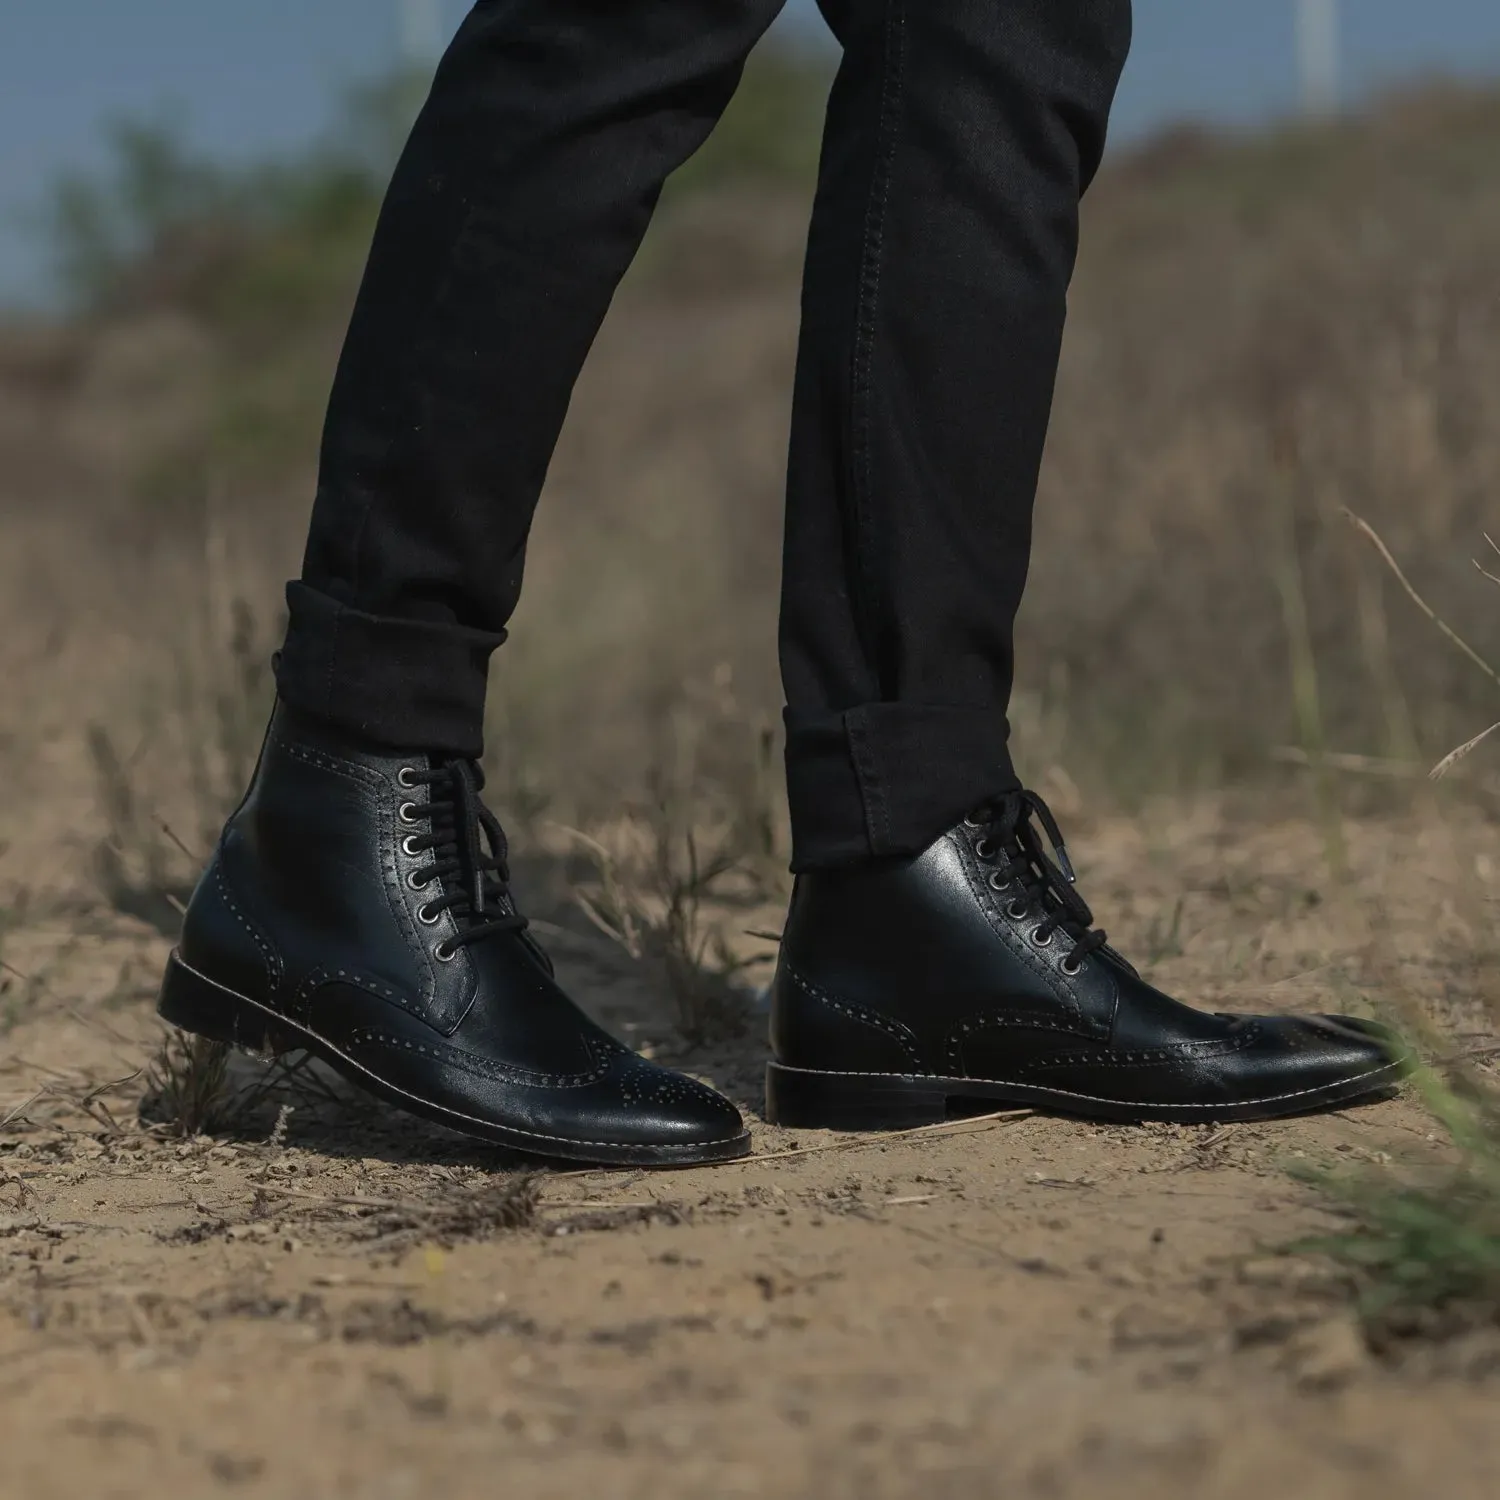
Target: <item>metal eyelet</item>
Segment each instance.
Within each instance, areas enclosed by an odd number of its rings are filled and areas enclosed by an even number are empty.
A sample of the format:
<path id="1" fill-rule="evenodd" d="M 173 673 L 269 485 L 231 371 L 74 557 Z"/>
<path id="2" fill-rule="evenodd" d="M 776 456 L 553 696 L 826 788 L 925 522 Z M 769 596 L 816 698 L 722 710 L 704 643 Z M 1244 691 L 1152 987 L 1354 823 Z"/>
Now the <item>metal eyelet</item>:
<path id="1" fill-rule="evenodd" d="M 413 871 L 408 874 L 406 883 L 411 891 L 424 891 L 431 883 L 431 877 L 420 880 L 416 879 L 418 871 Z"/>
<path id="2" fill-rule="evenodd" d="M 421 783 L 416 779 L 418 774 L 415 768 L 403 765 L 398 771 L 396 780 L 399 786 L 406 789 L 413 789 Z"/>
<path id="3" fill-rule="evenodd" d="M 1061 972 L 1068 977 L 1076 977 L 1082 970 L 1082 960 L 1075 955 L 1071 953 L 1063 958 L 1060 965 Z"/>
<path id="4" fill-rule="evenodd" d="M 1011 876 L 1003 875 L 999 870 L 990 874 L 988 881 L 990 888 L 997 893 L 1002 892 L 1010 888 L 1013 882 Z"/>
<path id="5" fill-rule="evenodd" d="M 398 809 L 398 821 L 406 825 L 411 825 L 417 823 L 416 810 L 416 804 L 409 802 L 403 802 Z"/>
<path id="6" fill-rule="evenodd" d="M 995 850 L 994 844 L 988 838 L 981 838 L 974 846 L 975 857 L 982 861 L 986 861 L 993 857 Z"/>
<path id="7" fill-rule="evenodd" d="M 1018 921 L 1023 919 L 1029 912 L 1030 908 L 1028 902 L 1021 898 L 1016 898 L 1005 907 L 1005 914 L 1013 920 Z"/>
<path id="8" fill-rule="evenodd" d="M 440 918 L 441 912 L 433 909 L 431 903 L 421 905 L 417 912 L 417 919 L 424 925 L 431 926 L 436 924 Z"/>
<path id="9" fill-rule="evenodd" d="M 432 950 L 434 958 L 440 963 L 445 964 L 451 963 L 457 956 L 457 948 L 452 948 L 445 942 L 439 942 Z"/>
<path id="10" fill-rule="evenodd" d="M 401 842 L 401 851 L 409 857 L 418 857 L 423 851 L 413 846 L 418 837 L 417 835 L 407 835 Z"/>
<path id="11" fill-rule="evenodd" d="M 1044 939 L 1041 935 L 1044 929 L 1042 925 L 1038 925 L 1029 934 L 1031 942 L 1037 947 L 1043 949 L 1050 947 L 1054 937 L 1054 932 L 1048 931 Z"/>

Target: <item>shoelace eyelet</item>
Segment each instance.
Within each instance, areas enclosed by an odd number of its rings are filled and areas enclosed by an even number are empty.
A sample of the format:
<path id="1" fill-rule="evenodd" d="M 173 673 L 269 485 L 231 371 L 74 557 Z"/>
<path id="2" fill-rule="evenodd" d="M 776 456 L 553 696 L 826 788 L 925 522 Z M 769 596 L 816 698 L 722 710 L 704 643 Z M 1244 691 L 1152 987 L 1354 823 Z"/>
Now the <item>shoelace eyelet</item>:
<path id="1" fill-rule="evenodd" d="M 425 890 L 430 883 L 430 878 L 419 880 L 416 878 L 418 872 L 414 871 L 408 874 L 406 882 L 410 890 L 419 892 Z"/>
<path id="2" fill-rule="evenodd" d="M 1031 942 L 1037 947 L 1043 949 L 1050 947 L 1053 941 L 1054 931 L 1047 931 L 1043 937 L 1044 926 L 1038 925 L 1029 934 Z"/>
<path id="3" fill-rule="evenodd" d="M 987 838 L 981 838 L 975 844 L 974 849 L 975 857 L 982 861 L 986 861 L 993 857 L 995 850 L 993 842 Z"/>
<path id="4" fill-rule="evenodd" d="M 416 857 L 421 854 L 421 850 L 413 846 L 418 836 L 416 835 L 408 835 L 401 840 L 401 848 L 403 853 L 410 857 Z"/>
<path id="5" fill-rule="evenodd" d="M 1013 883 L 1012 877 L 1003 874 L 999 871 L 995 871 L 988 877 L 988 883 L 993 892 L 1000 893 L 1009 889 Z"/>
<path id="6" fill-rule="evenodd" d="M 1070 953 L 1063 958 L 1060 965 L 1061 972 L 1068 977 L 1076 977 L 1081 971 L 1083 966 L 1082 961 L 1076 954 Z"/>
<path id="7" fill-rule="evenodd" d="M 434 958 L 441 964 L 452 963 L 457 956 L 457 948 L 452 948 L 445 942 L 439 942 L 432 950 Z"/>
<path id="8" fill-rule="evenodd" d="M 417 823 L 416 812 L 416 804 L 409 802 L 403 802 L 398 809 L 397 818 L 402 824 L 411 825 Z"/>
<path id="9" fill-rule="evenodd" d="M 417 779 L 418 774 L 415 768 L 407 766 L 401 766 L 398 771 L 396 779 L 399 786 L 406 789 L 412 789 L 420 784 Z"/>
<path id="10" fill-rule="evenodd" d="M 425 903 L 418 909 L 417 916 L 419 921 L 424 925 L 431 926 L 436 924 L 440 917 L 441 913 L 433 908 L 432 903 Z"/>
<path id="11" fill-rule="evenodd" d="M 1010 902 L 1005 908 L 1006 915 L 1016 922 L 1025 918 L 1030 910 L 1030 903 L 1019 897 Z"/>

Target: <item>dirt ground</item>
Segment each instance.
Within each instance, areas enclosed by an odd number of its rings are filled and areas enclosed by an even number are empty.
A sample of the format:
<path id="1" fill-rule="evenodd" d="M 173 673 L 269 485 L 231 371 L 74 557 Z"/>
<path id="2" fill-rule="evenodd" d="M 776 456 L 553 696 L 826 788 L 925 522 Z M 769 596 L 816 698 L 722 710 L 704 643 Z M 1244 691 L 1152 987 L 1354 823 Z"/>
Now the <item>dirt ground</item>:
<path id="1" fill-rule="evenodd" d="M 341 310 L 214 392 L 234 345 L 172 307 L 130 324 L 0 336 L 0 1497 L 456 1497 L 831 1500 L 1263 1500 L 1463 1500 L 1500 1494 L 1500 1335 L 1373 1349 L 1322 1265 L 1273 1252 L 1340 1223 L 1300 1168 L 1424 1170 L 1443 1146 L 1415 1098 L 1278 1126 L 1100 1128 L 1019 1113 L 890 1138 L 783 1133 L 759 1120 L 763 1024 L 729 1047 L 684 1051 L 658 988 L 581 916 L 545 847 L 522 860 L 520 893 L 579 999 L 634 1042 L 728 1090 L 753 1118 L 751 1161 L 677 1174 L 548 1171 L 381 1111 L 299 1067 L 237 1061 L 232 1114 L 190 1141 L 140 1118 L 162 1034 L 151 1012 L 172 913 L 102 879 L 99 846 L 114 825 L 179 875 L 161 821 L 199 850 L 222 786 L 195 787 L 190 752 L 224 727 L 235 593 L 271 632 L 279 582 L 295 570 L 312 475 L 226 471 L 197 429 L 322 401 Z M 1497 487 L 1493 173 L 1462 99 L 1448 155 L 1377 132 L 1346 161 L 1342 122 L 1278 218 L 1266 206 L 1283 157 L 1205 155 L 1181 194 L 1165 154 L 1096 199 L 1044 494 L 1016 719 L 1020 753 L 1060 818 L 1101 925 L 1156 981 L 1203 1006 L 1320 1010 L 1415 1002 L 1482 1068 L 1500 1053 L 1486 1001 L 1500 957 L 1496 788 L 1343 798 L 1365 813 L 1331 826 L 1295 770 L 1267 773 L 1268 750 L 1293 738 L 1287 621 L 1306 607 L 1328 745 L 1428 762 L 1487 723 L 1490 689 L 1386 580 L 1370 584 L 1340 506 L 1358 505 L 1466 636 L 1491 652 L 1492 588 L 1472 567 Z M 552 478 L 496 718 L 522 771 L 546 770 L 552 815 L 587 821 L 656 757 L 636 709 L 730 663 L 747 712 L 771 702 L 774 579 L 801 220 L 754 203 L 708 235 L 704 267 L 770 236 L 724 286 L 671 281 L 675 300 L 631 302 L 605 332 Z M 1261 790 L 1150 802 L 1127 818 L 1089 800 L 1103 760 L 1128 788 L 1171 784 L 1180 742 L 1184 781 L 1233 770 Z M 734 939 L 779 923 L 775 909 L 721 911 Z M 1358 763 L 1340 790 L 1375 787 L 1387 762 Z M 491 781 L 507 819 L 530 787 Z M 602 795 L 554 800 L 589 776 Z"/>
<path id="2" fill-rule="evenodd" d="M 62 896 L 9 936 L 11 998 L 33 976 L 0 1065 L 0 1493 L 22 1496 L 266 1495 L 769 1496 L 1308 1497 L 1492 1496 L 1500 1439 L 1493 1421 L 1500 1342 L 1485 1338 L 1383 1359 L 1364 1346 L 1341 1290 L 1315 1265 L 1269 1251 L 1336 1222 L 1295 1167 L 1430 1159 L 1437 1137 L 1412 1099 L 1276 1126 L 1102 1128 L 1020 1114 L 887 1139 L 783 1132 L 756 1121 L 752 1161 L 667 1175 L 539 1170 L 367 1106 L 303 1072 L 237 1062 L 243 1110 L 213 1135 L 183 1142 L 141 1126 L 136 1113 L 157 1035 L 149 995 L 167 940 L 145 926 Z M 1085 886 L 1121 940 L 1165 982 L 1208 1004 L 1328 1007 L 1394 983 L 1431 1000 L 1467 1048 L 1488 1045 L 1477 996 L 1496 871 L 1474 820 L 1348 825 L 1349 880 L 1330 895 L 1323 835 L 1306 821 L 1247 821 L 1244 810 L 1205 800 L 1167 818 L 1081 819 Z M 580 997 L 635 1041 L 719 1084 L 757 1115 L 761 1038 L 712 1052 L 674 1050 L 659 1002 L 627 959 L 560 913 L 544 930 Z"/>

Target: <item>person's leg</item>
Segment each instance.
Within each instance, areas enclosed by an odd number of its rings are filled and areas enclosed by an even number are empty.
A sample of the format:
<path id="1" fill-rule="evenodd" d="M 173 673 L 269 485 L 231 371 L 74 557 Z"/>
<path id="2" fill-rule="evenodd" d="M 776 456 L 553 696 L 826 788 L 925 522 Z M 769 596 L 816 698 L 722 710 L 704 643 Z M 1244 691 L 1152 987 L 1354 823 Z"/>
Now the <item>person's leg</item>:
<path id="1" fill-rule="evenodd" d="M 799 872 L 773 992 L 769 1116 L 789 1126 L 886 1127 L 940 1121 L 954 1099 L 1040 1106 L 1102 1118 L 1251 1119 L 1352 1101 L 1387 1088 L 1401 1072 L 1386 1038 L 1357 1023 L 1326 1018 L 1236 1018 L 1198 1013 L 1151 988 L 1106 943 L 1077 891 L 1050 812 L 1018 784 L 1007 750 L 1013 623 L 1026 575 L 1034 491 L 1045 438 L 1077 235 L 1078 200 L 1100 161 L 1108 112 L 1131 32 L 1130 0 L 824 0 L 846 51 L 834 94 L 809 257 L 789 493 L 783 631 L 794 863 Z"/>
<path id="2" fill-rule="evenodd" d="M 641 240 L 663 180 L 705 137 L 735 88 L 743 60 L 783 0 L 480 0 L 442 64 L 382 213 L 328 414 L 319 489 L 302 580 L 289 586 L 290 629 L 278 663 L 279 700 L 253 782 L 196 890 L 162 987 L 160 1013 L 186 1030 L 259 1048 L 306 1048 L 390 1103 L 517 1149 L 592 1161 L 674 1166 L 743 1156 L 749 1143 L 737 1110 L 709 1089 L 635 1056 L 590 1021 L 563 992 L 511 897 L 503 832 L 480 800 L 479 756 L 487 661 L 516 602 L 527 530 L 575 379 L 616 285 Z"/>
<path id="3" fill-rule="evenodd" d="M 1096 170 L 1132 26 L 1129 0 L 828 0 L 826 9 L 845 50 L 833 97 L 808 259 L 789 489 L 782 639 L 788 730 L 788 774 L 798 869 L 920 849 L 977 802 L 1016 783 L 1006 749 L 1014 619 L 1027 573 L 1033 500 L 1047 427 L 1077 238 L 1079 198 Z"/>
<path id="4" fill-rule="evenodd" d="M 282 698 L 318 718 L 385 744 L 478 755 L 487 665 L 519 597 L 527 533 L 574 384 L 618 283 L 640 244 L 665 178 L 704 141 L 734 91 L 747 55 L 785 0 L 480 0 L 446 56 L 391 184 L 341 360 L 327 419 L 318 492 L 301 580 L 289 585 L 290 627 L 277 672 Z"/>

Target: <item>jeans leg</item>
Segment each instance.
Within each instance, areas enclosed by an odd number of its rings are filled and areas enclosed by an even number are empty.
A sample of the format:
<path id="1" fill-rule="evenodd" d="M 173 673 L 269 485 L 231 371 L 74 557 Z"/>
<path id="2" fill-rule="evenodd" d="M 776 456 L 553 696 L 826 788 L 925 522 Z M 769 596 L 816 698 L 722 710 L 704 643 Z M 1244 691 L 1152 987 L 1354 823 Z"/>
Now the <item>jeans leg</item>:
<path id="1" fill-rule="evenodd" d="M 1034 495 L 1047 429 L 1077 239 L 1079 200 L 1097 168 L 1131 30 L 1130 0 L 826 0 L 845 53 L 832 96 L 806 272 L 790 466 L 781 642 L 796 869 L 918 851 L 987 796 L 1016 785 L 1007 745 L 1014 621 L 1027 574 Z"/>
<path id="2" fill-rule="evenodd" d="M 335 382 L 324 434 L 318 489 L 301 579 L 288 586 L 291 622 L 278 673 L 279 690 L 295 706 L 375 742 L 478 755 L 488 661 L 518 600 L 527 532 L 576 379 L 621 277 L 639 246 L 665 178 L 703 142 L 734 92 L 746 57 L 785 0 L 479 0 L 447 53 L 394 177 L 380 220 Z"/>

